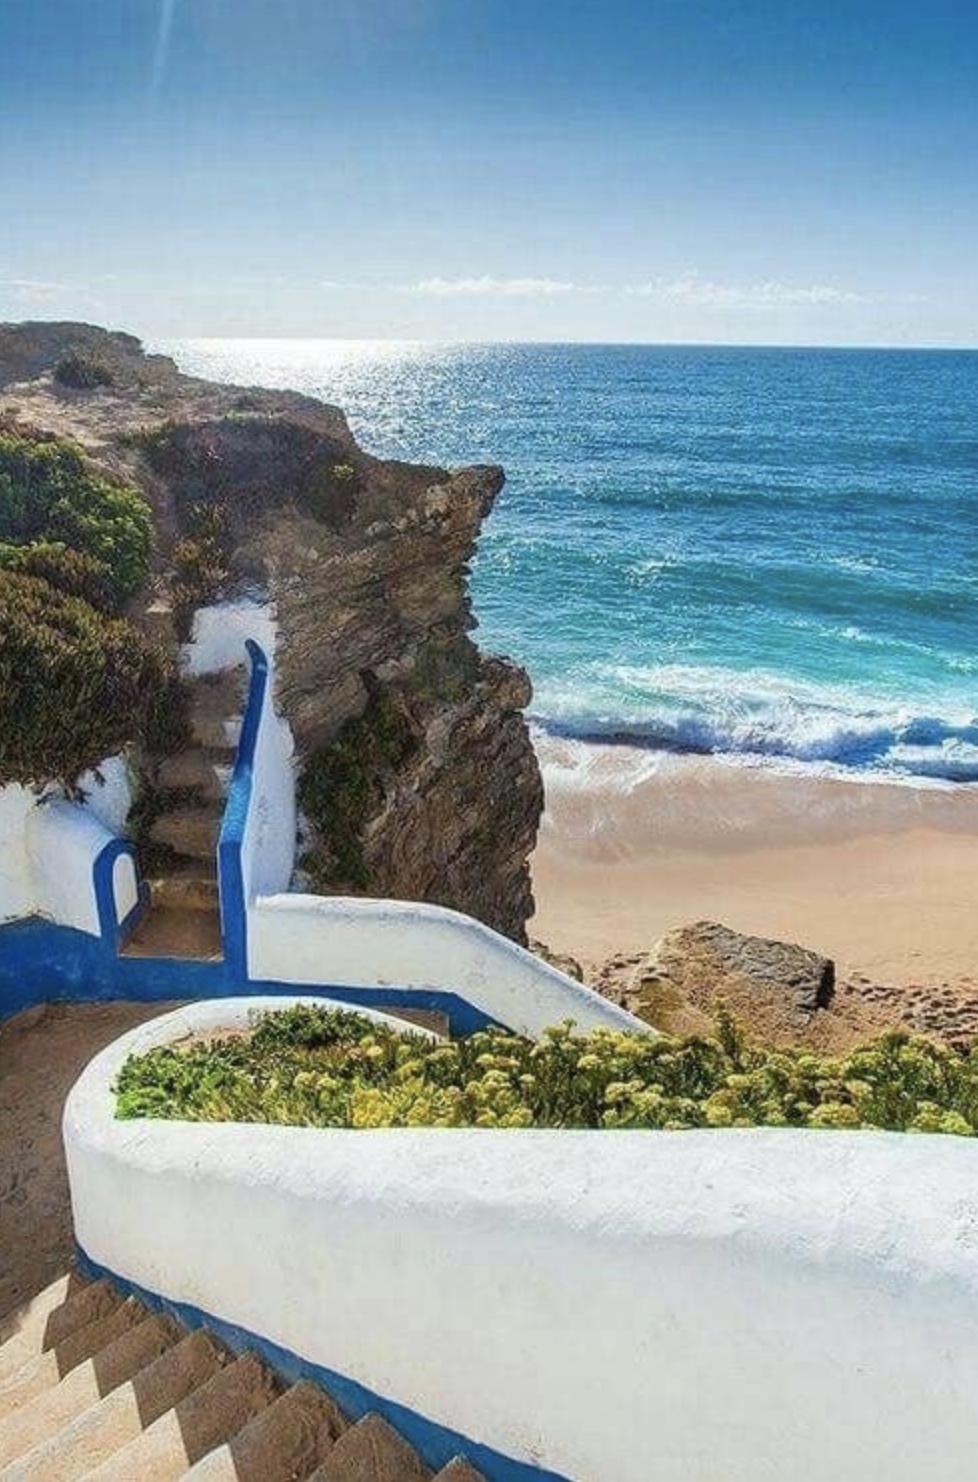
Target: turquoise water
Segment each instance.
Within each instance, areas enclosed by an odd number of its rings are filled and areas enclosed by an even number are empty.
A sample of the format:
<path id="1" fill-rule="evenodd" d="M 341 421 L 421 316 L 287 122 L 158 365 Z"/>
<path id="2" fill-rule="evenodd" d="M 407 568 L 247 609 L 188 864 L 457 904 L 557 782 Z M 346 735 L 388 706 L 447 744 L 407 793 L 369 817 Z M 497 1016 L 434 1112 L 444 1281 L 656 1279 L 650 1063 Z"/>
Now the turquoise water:
<path id="1" fill-rule="evenodd" d="M 186 341 L 165 347 L 188 369 L 221 379 L 300 389 L 343 405 L 359 439 L 375 454 L 446 463 L 490 461 L 504 463 L 509 479 L 481 542 L 473 583 L 482 642 L 523 662 L 535 682 L 534 716 L 546 728 L 581 737 L 629 737 L 653 745 L 910 780 L 978 781 L 978 353 L 613 346 L 440 346 L 313 341 Z"/>

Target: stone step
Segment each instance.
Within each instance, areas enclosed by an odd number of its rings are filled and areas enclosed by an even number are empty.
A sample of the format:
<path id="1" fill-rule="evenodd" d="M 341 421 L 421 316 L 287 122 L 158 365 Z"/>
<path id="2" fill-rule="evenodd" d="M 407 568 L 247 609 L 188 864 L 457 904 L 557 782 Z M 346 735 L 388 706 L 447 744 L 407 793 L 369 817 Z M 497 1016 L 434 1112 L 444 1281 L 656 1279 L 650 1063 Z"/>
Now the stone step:
<path id="1" fill-rule="evenodd" d="M 127 938 L 121 950 L 122 956 L 212 961 L 221 959 L 223 949 L 220 919 L 217 909 L 190 909 L 153 907 L 141 920 Z"/>
<path id="2" fill-rule="evenodd" d="M 58 1278 L 15 1312 L 0 1320 L 0 1357 L 9 1345 L 17 1344 L 25 1355 L 40 1352 L 44 1346 L 46 1330 L 53 1313 L 60 1310 L 72 1296 L 77 1295 L 89 1285 L 77 1272 L 72 1271 Z"/>
<path id="3" fill-rule="evenodd" d="M 210 1380 L 233 1366 L 226 1351 L 206 1331 L 197 1330 L 170 1347 L 131 1380 L 118 1386 L 58 1431 L 0 1471 L 0 1482 L 70 1482 L 84 1477 L 124 1449 L 191 1394 L 205 1387 Z M 128 1473 L 128 1482 L 138 1482 L 142 1473 L 138 1470 Z"/>
<path id="4" fill-rule="evenodd" d="M 201 1385 L 98 1466 L 83 1474 L 89 1482 L 177 1482 L 204 1455 L 234 1438 L 252 1418 L 272 1404 L 280 1389 L 274 1376 L 255 1354 L 246 1353 Z"/>
<path id="5" fill-rule="evenodd" d="M 435 1475 L 434 1482 L 487 1482 L 483 1475 L 479 1472 L 463 1457 L 456 1457 L 451 1461 Z"/>
<path id="6" fill-rule="evenodd" d="M 239 739 L 246 692 L 246 678 L 244 667 L 231 671 L 226 671 L 216 675 L 199 677 L 187 682 L 188 710 L 191 737 L 198 747 L 222 750 L 235 749 Z"/>
<path id="7" fill-rule="evenodd" d="M 188 860 L 178 866 L 167 875 L 149 881 L 153 906 L 166 909 L 214 912 L 219 909 L 219 890 L 215 862 L 206 860 Z"/>
<path id="8" fill-rule="evenodd" d="M 233 751 L 223 748 L 217 751 L 197 746 L 166 758 L 160 763 L 156 776 L 157 788 L 162 791 L 194 791 L 202 801 L 220 803 L 225 796 L 233 767 Z"/>
<path id="9" fill-rule="evenodd" d="M 47 1348 L 53 1347 L 70 1334 L 120 1305 L 123 1299 L 106 1279 L 93 1283 L 75 1283 L 69 1287 L 66 1300 L 59 1305 L 51 1305 L 41 1323 L 41 1308 L 35 1323 L 31 1322 L 6 1341 L 0 1351 L 0 1381 L 18 1370 L 28 1361 Z"/>
<path id="10" fill-rule="evenodd" d="M 127 1298 L 83 1327 L 64 1337 L 54 1348 L 45 1350 L 0 1383 L 0 1419 L 8 1416 L 43 1392 L 57 1386 L 65 1375 L 141 1322 L 149 1313 L 135 1298 Z"/>
<path id="11" fill-rule="evenodd" d="M 413 1448 L 378 1414 L 368 1414 L 341 1435 L 320 1467 L 311 1474 L 307 1482 L 431 1482 L 432 1474 Z"/>
<path id="12" fill-rule="evenodd" d="M 253 1419 L 229 1442 L 212 1450 L 186 1473 L 185 1482 L 287 1482 L 306 1477 L 324 1460 L 348 1424 L 335 1403 L 316 1385 L 308 1381 L 302 1381 L 293 1386 Z"/>
<path id="13" fill-rule="evenodd" d="M 0 1467 L 21 1456 L 69 1423 L 121 1384 L 131 1379 L 182 1336 L 182 1331 L 173 1320 L 161 1313 L 148 1317 L 71 1371 L 55 1386 L 39 1394 L 0 1421 Z"/>
<path id="14" fill-rule="evenodd" d="M 150 829 L 150 838 L 153 842 L 165 845 L 179 855 L 202 860 L 214 860 L 221 824 L 221 812 L 218 808 L 189 805 L 179 807 L 156 818 Z"/>

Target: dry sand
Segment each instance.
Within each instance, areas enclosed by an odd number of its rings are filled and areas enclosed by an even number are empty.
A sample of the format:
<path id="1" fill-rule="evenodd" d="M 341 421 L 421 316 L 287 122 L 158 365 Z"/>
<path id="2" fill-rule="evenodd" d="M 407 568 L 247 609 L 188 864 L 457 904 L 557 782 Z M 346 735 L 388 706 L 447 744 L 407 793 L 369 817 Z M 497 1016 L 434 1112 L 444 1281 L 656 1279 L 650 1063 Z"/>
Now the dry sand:
<path id="1" fill-rule="evenodd" d="M 613 955 L 644 951 L 669 928 L 709 917 L 745 932 L 800 942 L 835 958 L 841 977 L 861 973 L 879 983 L 978 982 L 978 787 L 919 787 L 788 774 L 712 759 L 644 752 L 631 747 L 546 740 L 538 741 L 547 787 L 548 807 L 533 865 L 538 912 L 531 925 L 533 936 L 591 968 Z"/>

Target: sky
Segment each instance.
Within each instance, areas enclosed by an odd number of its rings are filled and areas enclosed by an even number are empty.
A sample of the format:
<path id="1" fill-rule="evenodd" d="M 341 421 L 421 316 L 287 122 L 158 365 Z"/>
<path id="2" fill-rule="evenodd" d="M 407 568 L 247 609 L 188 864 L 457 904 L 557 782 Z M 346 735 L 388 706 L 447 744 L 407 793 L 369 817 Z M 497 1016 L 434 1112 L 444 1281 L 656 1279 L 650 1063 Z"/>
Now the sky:
<path id="1" fill-rule="evenodd" d="M 978 346 L 978 5 L 969 0 L 331 0 L 0 0 L 0 319 L 81 318 L 154 336 L 262 336 Z"/>

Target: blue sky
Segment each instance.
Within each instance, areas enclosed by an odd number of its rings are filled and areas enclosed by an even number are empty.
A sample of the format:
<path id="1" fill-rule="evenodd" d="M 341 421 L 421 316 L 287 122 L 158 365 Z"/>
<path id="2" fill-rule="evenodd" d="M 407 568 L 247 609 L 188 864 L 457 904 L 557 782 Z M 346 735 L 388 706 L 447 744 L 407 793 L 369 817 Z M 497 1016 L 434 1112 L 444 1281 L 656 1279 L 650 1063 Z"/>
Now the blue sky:
<path id="1" fill-rule="evenodd" d="M 978 5 L 960 0 L 414 0 L 0 0 L 0 317 L 84 317 L 152 336 L 244 335 L 978 345 Z"/>

